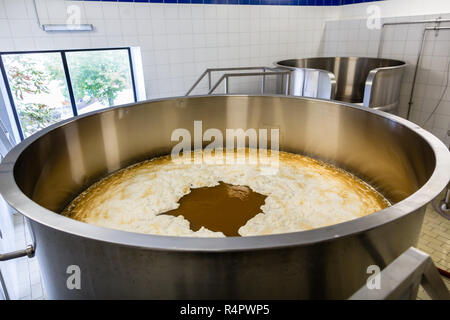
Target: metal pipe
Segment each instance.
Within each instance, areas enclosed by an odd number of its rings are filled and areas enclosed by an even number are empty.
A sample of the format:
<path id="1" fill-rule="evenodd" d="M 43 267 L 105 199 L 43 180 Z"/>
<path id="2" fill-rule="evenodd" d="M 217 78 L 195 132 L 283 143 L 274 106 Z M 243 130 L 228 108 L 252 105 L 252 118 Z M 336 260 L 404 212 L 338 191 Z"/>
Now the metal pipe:
<path id="1" fill-rule="evenodd" d="M 209 69 L 208 71 L 208 90 L 212 89 L 211 88 L 211 73 Z"/>
<path id="2" fill-rule="evenodd" d="M 431 23 L 435 23 L 450 22 L 450 19 L 447 19 L 438 18 L 434 19 L 430 19 L 420 20 L 411 21 L 393 22 L 387 22 L 382 25 L 382 26 L 395 25 L 401 25 L 418 24 Z"/>
<path id="3" fill-rule="evenodd" d="M 229 77 L 227 76 L 225 76 L 224 89 L 225 87 L 225 94 L 228 94 L 229 92 L 229 85 L 228 87 L 229 83 Z"/>
<path id="4" fill-rule="evenodd" d="M 411 21 L 393 22 L 389 22 L 383 23 L 381 27 L 381 31 L 378 49 L 377 57 L 380 58 L 382 50 L 384 37 L 384 26 L 401 25 L 422 24 L 433 23 L 437 23 L 437 24 L 445 22 L 450 22 L 450 19 L 446 19 L 438 18 L 436 19 L 421 20 Z"/>
<path id="5" fill-rule="evenodd" d="M 209 71 L 209 69 L 206 69 L 193 85 L 191 87 L 186 94 L 187 97 L 195 88 Z"/>
<path id="6" fill-rule="evenodd" d="M 419 52 L 417 58 L 417 60 L 413 77 L 413 81 L 410 94 L 410 98 L 408 104 L 408 108 L 407 112 L 406 119 L 409 119 L 413 103 L 413 100 L 416 82 L 418 71 L 420 66 L 420 62 L 423 50 L 425 39 L 426 33 L 429 31 L 450 30 L 450 27 L 425 27 L 423 31 L 421 41 Z"/>
<path id="7" fill-rule="evenodd" d="M 450 209 L 450 186 L 448 189 L 447 187 L 445 199 L 444 201 L 446 205 L 446 208 L 449 209 Z"/>
<path id="8" fill-rule="evenodd" d="M 231 71 L 248 70 L 261 70 L 265 71 L 266 69 L 271 70 L 273 69 L 262 66 L 264 67 L 258 66 L 254 67 L 242 67 L 222 68 L 209 68 L 204 71 L 194 84 L 193 84 L 185 95 L 186 96 L 188 96 L 203 79 L 207 74 L 208 76 L 208 84 L 209 84 L 208 88 L 211 92 L 212 79 L 211 81 L 211 72 Z"/>
<path id="9" fill-rule="evenodd" d="M 33 5 L 37 21 L 37 23 L 40 29 L 43 29 L 43 27 L 40 20 L 37 8 L 36 1 L 37 0 L 33 0 Z"/>
<path id="10" fill-rule="evenodd" d="M 425 28 L 422 34 L 421 42 L 419 52 L 416 63 L 415 70 L 413 76 L 413 80 L 410 94 L 410 98 L 408 102 L 408 107 L 407 112 L 406 119 L 410 119 L 410 114 L 413 102 L 413 98 L 415 89 L 416 81 L 417 76 L 421 58 L 421 53 L 422 55 L 423 49 L 424 41 L 426 33 L 426 29 Z"/>
<path id="11" fill-rule="evenodd" d="M 241 77 L 250 76 L 275 75 L 284 75 L 290 72 L 288 71 L 278 71 L 274 72 L 258 72 L 240 73 L 235 73 L 225 74 L 226 76 L 233 77 Z"/>
<path id="12" fill-rule="evenodd" d="M 16 251 L 3 254 L 0 254 L 0 261 L 5 261 L 15 259 L 21 257 L 28 256 L 26 257 L 32 258 L 34 255 L 34 248 L 32 245 L 28 245 L 26 248 L 26 249 Z"/>
<path id="13" fill-rule="evenodd" d="M 231 71 L 248 70 L 263 70 L 267 67 L 259 66 L 255 66 L 257 67 L 235 67 L 217 68 L 210 68 L 207 70 L 213 71 L 211 72 L 220 71 Z"/>
<path id="14" fill-rule="evenodd" d="M 262 76 L 261 90 L 261 94 L 264 94 L 265 90 L 265 75 Z M 264 68 L 264 72 L 266 72 L 266 68 Z"/>
<path id="15" fill-rule="evenodd" d="M 286 89 L 285 94 L 288 95 L 289 95 L 290 78 L 290 73 L 289 71 L 286 75 Z"/>
<path id="16" fill-rule="evenodd" d="M 6 286 L 6 284 L 1 271 L 0 269 L 0 285 L 3 291 L 5 300 L 10 300 L 10 298 L 8 290 Z"/>
<path id="17" fill-rule="evenodd" d="M 224 79 L 226 79 L 225 88 L 225 90 L 228 90 L 229 84 L 228 82 L 230 77 L 238 77 L 255 76 L 276 75 L 282 75 L 291 73 L 288 71 L 275 71 L 273 72 L 257 72 L 241 73 L 237 73 L 223 74 L 211 89 L 210 91 L 209 89 L 208 95 L 213 93 L 215 90 L 221 83 Z"/>
<path id="18" fill-rule="evenodd" d="M 218 87 L 225 77 L 225 75 L 222 75 L 212 88 L 208 91 L 208 95 L 212 94 L 212 92 L 214 92 L 217 87 Z"/>
<path id="19" fill-rule="evenodd" d="M 433 30 L 437 31 L 442 30 L 450 30 L 450 26 L 448 27 L 427 27 L 426 30 L 429 31 Z"/>

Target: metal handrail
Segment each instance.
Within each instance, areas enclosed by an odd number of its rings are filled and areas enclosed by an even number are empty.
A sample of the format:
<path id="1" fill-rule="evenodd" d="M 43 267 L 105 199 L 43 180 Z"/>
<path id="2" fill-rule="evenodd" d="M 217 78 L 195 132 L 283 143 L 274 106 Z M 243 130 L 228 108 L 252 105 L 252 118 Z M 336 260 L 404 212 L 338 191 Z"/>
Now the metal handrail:
<path id="1" fill-rule="evenodd" d="M 417 73 L 418 73 L 419 65 L 424 47 L 425 34 L 429 31 L 433 31 L 437 32 L 440 30 L 448 30 L 450 27 L 440 27 L 441 23 L 446 23 L 450 22 L 450 19 L 446 18 L 446 20 L 440 17 L 435 19 L 430 19 L 410 21 L 388 22 L 382 24 L 381 29 L 380 38 L 378 44 L 378 48 L 377 57 L 379 58 L 382 54 L 385 35 L 385 27 L 388 26 L 402 25 L 421 24 L 430 24 L 432 23 L 437 24 L 433 27 L 425 27 L 422 34 L 421 43 L 418 54 L 414 73 L 413 76 L 413 82 L 410 93 L 406 118 L 409 120 L 412 107 L 413 103 L 413 98 L 415 89 Z"/>
<path id="2" fill-rule="evenodd" d="M 349 298 L 352 300 L 365 300 L 398 299 L 415 299 L 417 295 L 419 285 L 420 283 L 432 299 L 437 299 L 450 300 L 450 293 L 439 275 L 438 271 L 429 255 L 415 248 L 411 247 L 380 272 L 378 276 L 380 281 L 378 288 L 370 288 L 366 285 L 362 287 Z"/>
<path id="3" fill-rule="evenodd" d="M 442 19 L 441 17 L 434 19 L 417 20 L 413 21 L 386 22 L 381 25 L 380 39 L 378 45 L 378 49 L 377 56 L 379 59 L 383 50 L 384 34 L 384 32 L 385 26 L 404 25 L 420 24 L 424 24 L 435 23 L 438 27 L 441 23 L 445 23 L 450 22 L 450 19 Z"/>
<path id="4" fill-rule="evenodd" d="M 185 95 L 186 96 L 190 95 L 191 93 L 204 78 L 206 76 L 208 76 L 208 90 L 211 91 L 212 87 L 212 80 L 211 76 L 212 72 L 236 71 L 249 70 L 263 70 L 259 73 L 251 73 L 251 75 L 248 73 L 244 73 L 247 74 L 242 76 L 253 76 L 262 75 L 262 89 L 265 85 L 265 75 L 269 74 L 273 74 L 275 72 L 279 72 L 280 69 L 263 66 L 253 66 L 251 67 L 239 67 L 217 68 L 209 68 L 205 70 L 187 92 Z M 216 86 L 218 82 L 223 81 L 222 77 L 213 87 L 217 87 Z M 229 78 L 233 74 L 227 74 Z M 234 74 L 239 74 L 238 72 Z"/>
<path id="5" fill-rule="evenodd" d="M 417 54 L 417 59 L 413 76 L 413 79 L 409 98 L 406 119 L 409 120 L 414 98 L 414 94 L 415 90 L 417 77 L 419 70 L 423 52 L 425 43 L 425 39 L 427 32 L 432 31 L 446 30 L 450 30 L 450 27 L 427 27 L 423 30 L 418 56 Z"/>
<path id="6" fill-rule="evenodd" d="M 26 245 L 28 246 L 24 249 L 19 250 L 11 252 L 0 254 L 0 261 L 6 261 L 10 260 L 15 259 L 26 256 L 29 258 L 35 257 L 34 256 L 35 250 L 33 245 Z"/>
<path id="7" fill-rule="evenodd" d="M 236 77 L 259 76 L 263 76 L 263 78 L 261 88 L 261 94 L 264 94 L 265 90 L 265 76 L 270 75 L 286 75 L 286 95 L 288 95 L 289 91 L 290 71 L 272 71 L 270 72 L 261 72 L 239 73 L 233 73 L 223 74 L 211 89 L 209 90 L 208 95 L 212 94 L 222 82 L 223 81 L 225 80 L 225 94 L 229 94 L 229 78 L 232 77 Z"/>

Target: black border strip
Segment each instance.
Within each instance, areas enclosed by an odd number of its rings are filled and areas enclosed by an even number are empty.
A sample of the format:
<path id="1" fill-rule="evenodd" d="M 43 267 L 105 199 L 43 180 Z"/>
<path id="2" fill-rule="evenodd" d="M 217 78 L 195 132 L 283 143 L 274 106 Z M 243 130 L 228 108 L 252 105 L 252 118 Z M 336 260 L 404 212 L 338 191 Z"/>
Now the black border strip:
<path id="1" fill-rule="evenodd" d="M 133 61 L 131 53 L 131 49 L 129 46 L 127 49 L 128 53 L 130 70 L 131 76 L 132 86 L 133 88 L 134 102 L 137 102 L 137 91 L 135 81 L 135 77 L 134 79 L 135 73 L 134 75 Z"/>
<path id="2" fill-rule="evenodd" d="M 68 90 L 69 96 L 71 103 L 73 114 L 75 116 L 79 115 L 78 114 L 76 103 L 73 90 L 70 74 L 67 62 L 66 53 L 63 51 L 61 51 L 61 57 L 65 76 L 67 88 Z"/>

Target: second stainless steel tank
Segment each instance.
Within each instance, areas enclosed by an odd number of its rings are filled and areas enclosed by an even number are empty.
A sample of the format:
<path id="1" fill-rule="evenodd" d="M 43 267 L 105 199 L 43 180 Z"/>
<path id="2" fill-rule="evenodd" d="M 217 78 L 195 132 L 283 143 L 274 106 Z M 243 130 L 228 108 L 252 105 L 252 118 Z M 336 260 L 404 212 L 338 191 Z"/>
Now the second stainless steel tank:
<path id="1" fill-rule="evenodd" d="M 318 57 L 312 58 L 282 60 L 274 63 L 279 68 L 292 70 L 289 82 L 289 95 L 304 96 L 332 99 L 340 101 L 359 104 L 364 106 L 394 113 L 397 111 L 403 74 L 406 65 L 405 62 L 396 60 L 361 57 Z"/>

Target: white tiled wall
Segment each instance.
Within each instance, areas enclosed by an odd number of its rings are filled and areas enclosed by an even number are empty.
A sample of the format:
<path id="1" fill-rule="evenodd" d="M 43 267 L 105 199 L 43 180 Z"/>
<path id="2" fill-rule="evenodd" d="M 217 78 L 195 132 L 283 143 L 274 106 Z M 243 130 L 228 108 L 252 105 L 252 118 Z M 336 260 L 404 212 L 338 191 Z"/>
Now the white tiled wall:
<path id="1" fill-rule="evenodd" d="M 428 32 L 424 43 L 423 54 L 417 76 L 416 86 L 410 115 L 410 119 L 433 133 L 448 145 L 450 141 L 450 137 L 446 134 L 450 127 L 450 89 L 445 86 L 447 82 L 448 68 L 450 60 L 450 30 L 437 32 Z M 368 30 L 365 19 L 347 19 L 343 20 L 328 21 L 325 28 L 323 40 L 319 54 L 323 56 L 368 56 L 373 57 L 377 56 L 381 30 Z M 424 24 L 416 25 L 398 25 L 385 27 L 382 51 L 380 57 L 402 60 L 408 63 L 402 87 L 399 110 L 400 116 L 406 116 L 414 71 L 417 60 Z M 450 14 L 441 14 L 437 15 L 415 16 L 389 18 L 384 18 L 381 22 L 404 21 L 411 21 L 427 19 L 434 19 L 438 17 L 450 18 Z M 445 90 L 447 90 L 439 106 L 432 117 L 425 123 Z M 441 26 L 450 26 L 450 23 L 442 23 Z M 430 24 L 426 26 L 433 26 L 436 24 Z"/>
<path id="2" fill-rule="evenodd" d="M 41 274 L 37 259 L 36 257 L 31 258 L 23 257 L 10 262 L 15 264 L 15 266 L 17 277 L 17 282 L 15 288 L 9 288 L 10 297 L 15 299 L 30 300 L 39 300 L 45 298 L 45 290 L 42 284 Z M 28 226 L 27 226 L 23 216 L 19 214 L 14 214 L 14 221 L 16 250 L 21 250 L 33 242 L 31 237 Z"/>
<path id="3" fill-rule="evenodd" d="M 374 5 L 378 8 L 383 22 L 401 21 L 442 18 L 450 18 L 450 0 L 388 0 L 378 2 L 357 4 L 340 7 L 336 19 L 327 22 L 319 54 L 323 56 L 369 56 L 376 57 L 380 36 L 380 30 L 369 30 L 366 26 L 368 13 L 367 8 Z M 424 54 L 420 64 L 415 92 L 410 116 L 411 120 L 431 131 L 449 146 L 450 138 L 447 133 L 450 128 L 450 89 L 449 87 L 439 107 L 426 124 L 423 123 L 428 118 L 446 87 L 447 69 L 450 57 L 450 31 L 440 31 L 437 36 L 432 32 L 428 32 L 424 48 Z M 400 105 L 400 116 L 406 116 L 414 69 L 416 65 L 422 31 L 425 25 L 386 26 L 381 57 L 397 59 L 405 61 L 409 64 L 402 86 Z M 442 23 L 441 26 L 450 26 L 450 23 Z"/>
<path id="4" fill-rule="evenodd" d="M 79 7 L 83 23 L 93 23 L 96 31 L 85 33 L 45 33 L 38 26 L 32 0 L 0 0 L 0 51 L 6 51 L 137 46 L 141 48 L 147 98 L 183 95 L 206 67 L 217 67 L 270 65 L 280 59 L 322 55 L 331 56 L 377 56 L 380 30 L 368 30 L 366 26 L 367 7 L 371 5 L 379 6 L 381 15 L 387 21 L 442 17 L 450 17 L 450 4 L 450 0 L 394 0 L 337 7 L 238 6 L 216 5 L 177 5 L 51 0 L 36 0 L 41 23 L 66 23 L 68 6 L 75 5 Z M 433 32 L 428 34 L 418 78 L 411 119 L 421 125 L 431 112 L 443 90 L 447 75 L 446 69 L 450 56 L 450 31 L 444 31 L 435 36 Z M 423 25 L 389 27 L 386 31 L 382 57 L 404 60 L 409 63 L 401 93 L 400 114 L 405 115 Z M 17 261 L 20 274 L 27 274 L 19 282 L 18 296 L 24 298 L 39 298 L 44 297 L 36 260 L 23 259 Z M 450 126 L 450 88 L 435 114 L 425 126 L 449 145 L 450 141 L 446 133 Z M 23 247 L 27 240 L 22 221 L 17 216 L 17 247 Z M 239 82 L 241 90 L 248 91 L 243 82 Z"/>
<path id="5" fill-rule="evenodd" d="M 450 12 L 450 1 L 446 0 L 383 0 L 385 1 L 372 2 L 341 6 L 338 18 L 341 19 L 354 19 L 366 17 L 368 15 L 367 8 L 373 6 L 377 6 L 382 17 L 386 18 L 389 17 L 401 17 L 419 15 L 425 15 L 445 13 Z"/>
<path id="6" fill-rule="evenodd" d="M 42 23 L 65 23 L 67 18 L 67 6 L 79 6 L 83 23 L 92 23 L 95 27 L 95 31 L 86 33 L 46 33 L 39 29 L 31 0 L 0 0 L 0 50 L 31 50 L 133 46 L 141 47 L 146 88 L 148 98 L 183 95 L 206 67 L 217 67 L 271 65 L 274 61 L 290 57 L 298 57 L 316 55 L 318 50 L 326 18 L 333 18 L 339 11 L 334 7 L 306 7 L 222 5 L 198 5 L 100 2 L 51 0 L 37 0 L 38 13 Z"/>
<path id="7" fill-rule="evenodd" d="M 91 23 L 96 27 L 94 32 L 80 33 L 45 33 L 38 27 L 32 0 L 0 0 L 0 51 L 112 47 L 123 46 L 137 46 L 141 48 L 147 98 L 183 95 L 207 67 L 268 66 L 280 59 L 322 55 L 341 56 L 349 55 L 376 56 L 380 34 L 379 30 L 369 31 L 366 26 L 367 7 L 377 5 L 384 20 L 420 19 L 425 16 L 413 16 L 419 13 L 436 13 L 426 18 L 442 16 L 441 12 L 450 12 L 450 0 L 392 0 L 335 7 L 200 5 L 132 3 L 49 0 L 36 0 L 41 23 L 66 23 L 68 6 L 78 6 L 81 16 L 81 23 Z M 446 62 L 449 56 L 450 32 L 446 31 L 435 37 L 432 33 L 428 35 L 411 116 L 412 120 L 421 125 L 433 108 L 445 81 Z M 387 27 L 382 56 L 404 60 L 410 64 L 403 86 L 400 109 L 401 115 L 405 115 L 422 26 Z M 450 120 L 450 93 L 448 93 L 435 115 L 425 126 L 447 143 L 448 139 L 446 134 Z M 259 89 L 256 82 L 231 79 L 232 92 L 255 90 Z M 203 82 L 195 93 L 206 93 L 206 82 Z"/>

